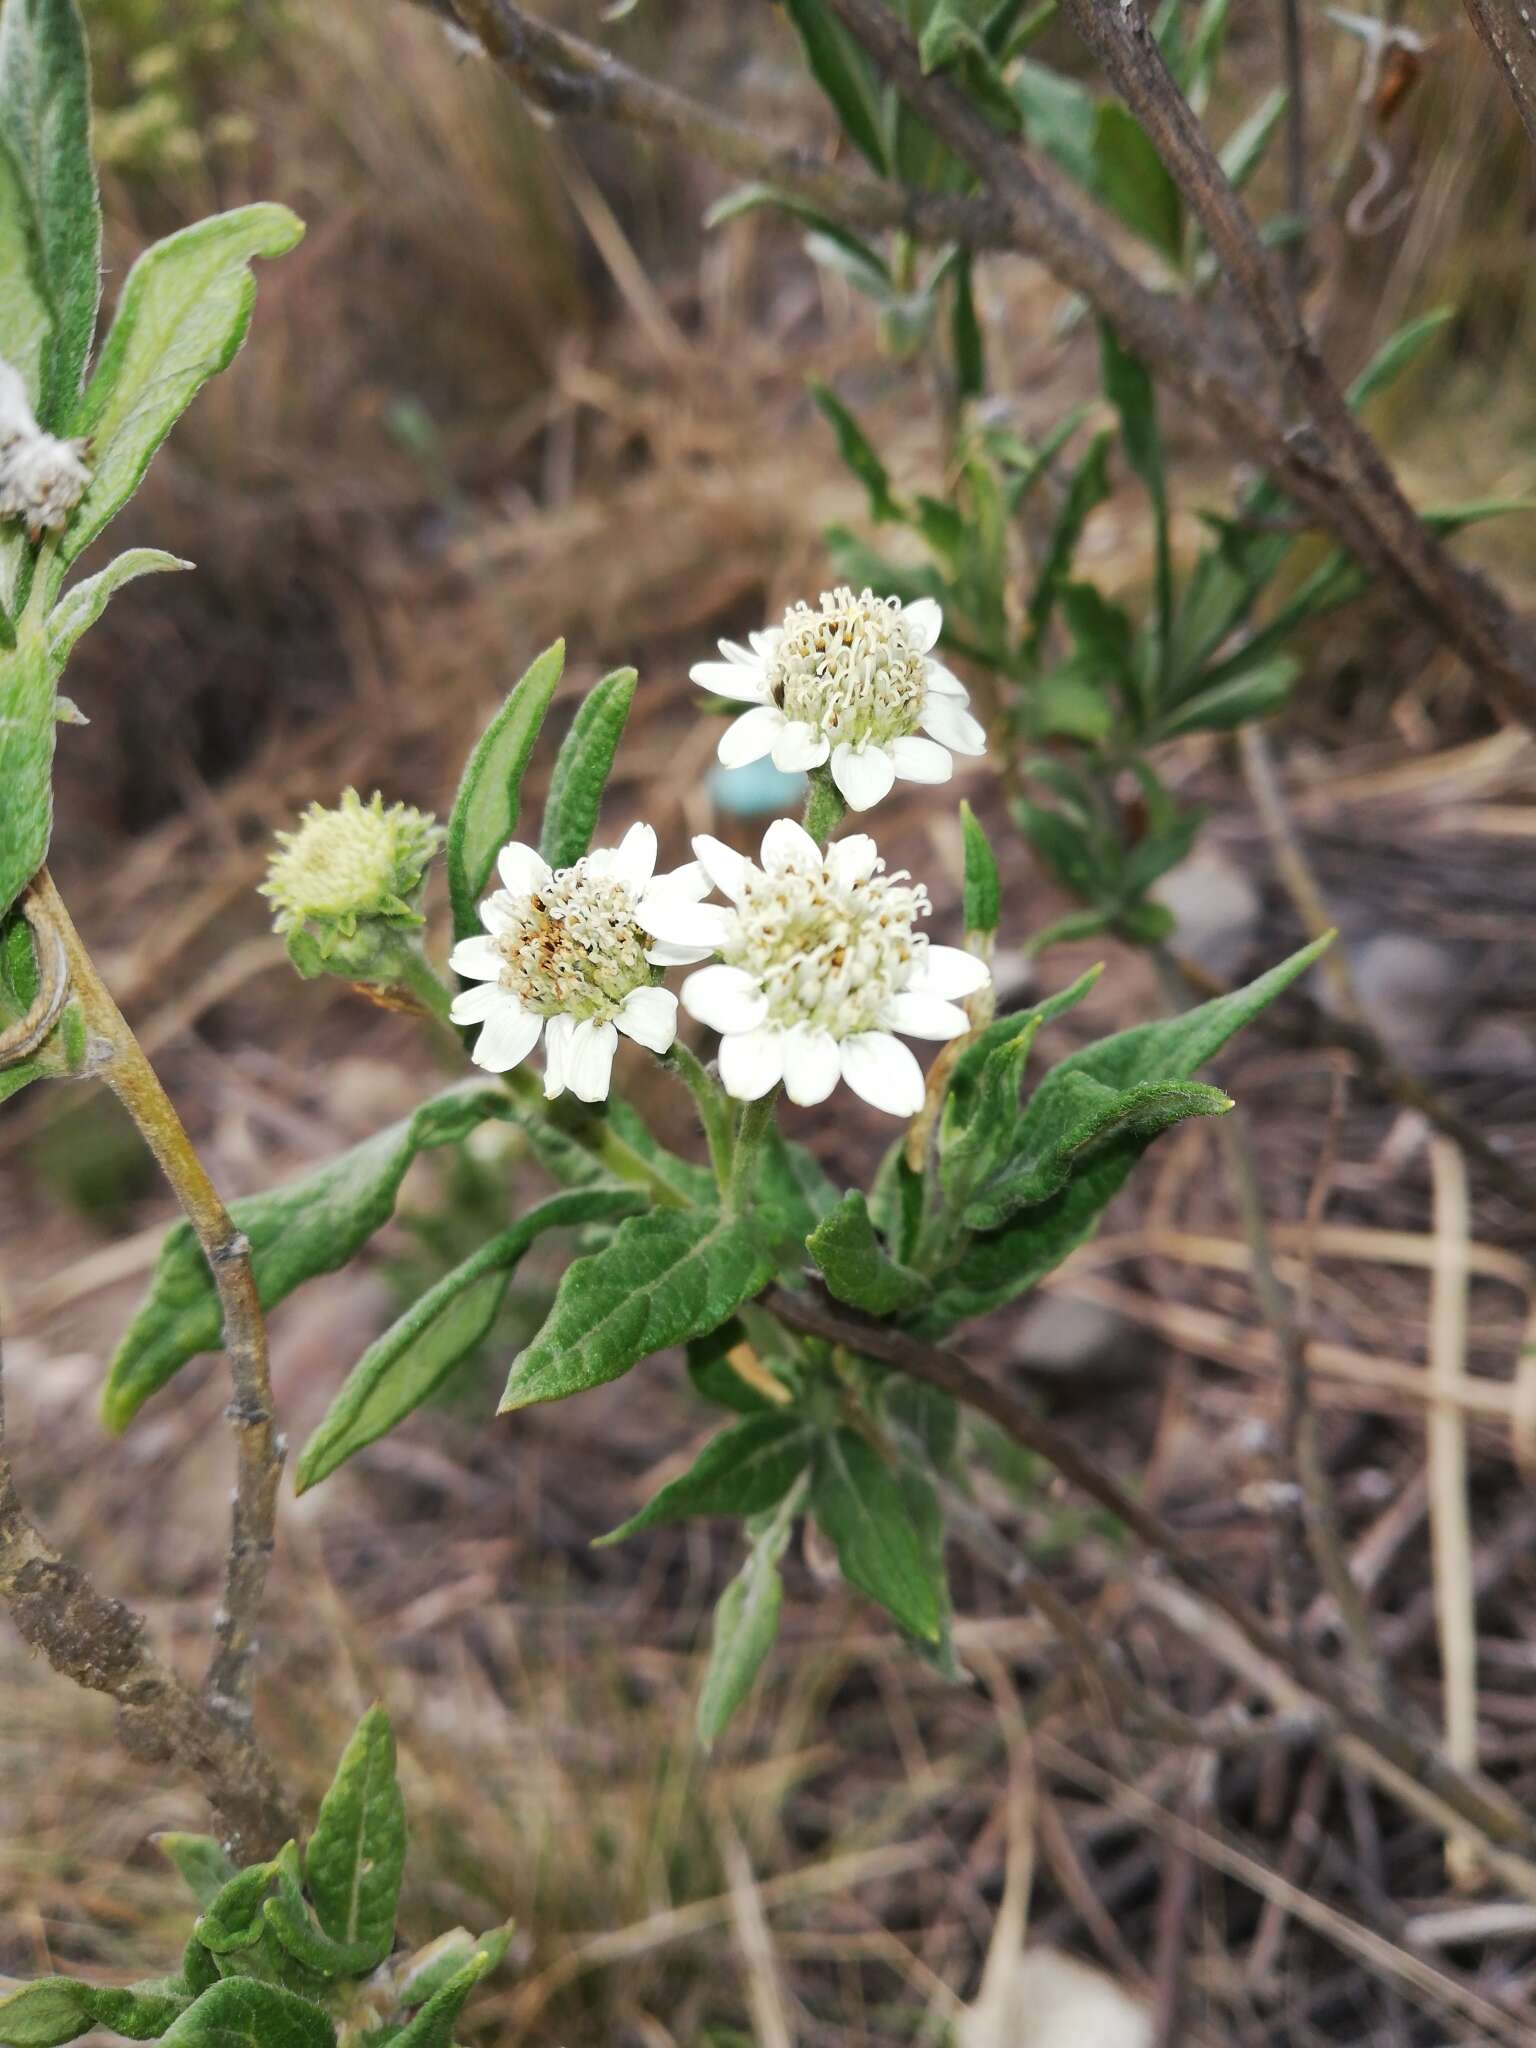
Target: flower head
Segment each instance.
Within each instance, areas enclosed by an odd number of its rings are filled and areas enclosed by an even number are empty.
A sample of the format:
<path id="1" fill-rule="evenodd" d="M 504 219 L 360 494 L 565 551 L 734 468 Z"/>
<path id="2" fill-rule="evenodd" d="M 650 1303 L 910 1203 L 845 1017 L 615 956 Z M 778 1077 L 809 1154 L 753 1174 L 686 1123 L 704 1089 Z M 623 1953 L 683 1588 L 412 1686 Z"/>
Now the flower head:
<path id="1" fill-rule="evenodd" d="M 920 783 L 941 783 L 952 775 L 952 754 L 979 755 L 985 751 L 985 731 L 967 708 L 968 692 L 931 653 L 942 627 L 942 608 L 930 598 L 908 604 L 844 586 L 822 594 L 817 608 L 801 602 L 787 610 L 781 627 L 750 635 L 750 649 L 726 640 L 719 643 L 724 660 L 695 664 L 691 679 L 714 693 L 752 705 L 723 734 L 717 753 L 725 767 L 738 767 L 768 754 L 782 771 L 806 770 L 830 762 L 831 777 L 851 810 L 865 811 L 888 792 L 897 776 Z"/>
<path id="2" fill-rule="evenodd" d="M 727 906 L 673 899 L 647 904 L 641 919 L 656 937 L 679 946 L 707 946 L 719 960 L 686 978 L 680 996 L 688 1012 L 721 1034 L 720 1075 L 729 1094 L 751 1101 L 782 1082 L 791 1101 L 808 1105 L 825 1100 L 841 1077 L 864 1099 L 896 1116 L 911 1117 L 923 1107 L 924 1079 L 915 1057 L 894 1033 L 942 1041 L 964 1034 L 970 1023 L 959 1002 L 989 980 L 986 965 L 960 949 L 933 945 L 918 927 L 930 910 L 926 890 L 900 873 L 887 875 L 872 838 L 853 834 L 822 851 L 800 825 L 780 819 L 764 835 L 759 866 L 706 834 L 692 842 L 700 867 L 729 902 Z"/>
<path id="3" fill-rule="evenodd" d="M 533 848 L 512 841 L 497 861 L 502 887 L 480 906 L 484 934 L 460 941 L 449 959 L 455 972 L 479 984 L 455 997 L 450 1014 L 458 1024 L 482 1024 L 471 1058 L 492 1073 L 509 1071 L 545 1039 L 545 1095 L 555 1097 L 568 1089 L 585 1102 L 606 1099 L 619 1031 L 660 1054 L 669 1050 L 676 1036 L 676 996 L 653 983 L 652 968 L 699 961 L 710 948 L 659 944 L 650 934 L 647 916 L 653 906 L 695 903 L 711 885 L 694 863 L 667 876 L 654 876 L 657 842 L 653 827 L 637 823 L 616 848 L 593 851 L 568 869 L 554 871 Z"/>
<path id="4" fill-rule="evenodd" d="M 276 834 L 278 844 L 261 891 L 274 904 L 274 929 L 288 938 L 290 953 L 303 973 L 332 969 L 374 979 L 380 938 L 419 928 L 424 922 L 417 905 L 430 862 L 444 835 L 431 816 L 399 802 L 387 808 L 378 791 L 366 803 L 349 787 L 333 810 L 312 802 L 295 830 Z"/>
<path id="5" fill-rule="evenodd" d="M 23 378 L 10 364 L 0 359 L 0 520 L 21 519 L 32 539 L 63 527 L 91 481 L 91 473 L 83 460 L 83 442 L 61 440 L 43 430 L 34 418 Z"/>

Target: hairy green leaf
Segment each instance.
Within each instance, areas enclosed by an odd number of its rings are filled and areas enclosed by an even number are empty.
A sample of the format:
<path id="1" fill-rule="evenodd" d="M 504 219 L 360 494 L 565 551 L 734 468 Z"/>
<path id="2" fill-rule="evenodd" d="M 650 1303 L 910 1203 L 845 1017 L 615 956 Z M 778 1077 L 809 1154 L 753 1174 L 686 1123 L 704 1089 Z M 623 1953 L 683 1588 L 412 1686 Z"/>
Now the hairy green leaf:
<path id="1" fill-rule="evenodd" d="M 464 938 L 479 929 L 478 903 L 491 878 L 497 854 L 514 833 L 519 819 L 521 782 L 547 710 L 564 668 L 565 644 L 561 638 L 537 657 L 520 678 L 470 754 L 447 827 L 446 862 L 455 938 Z"/>
<path id="2" fill-rule="evenodd" d="M 968 250 L 958 254 L 953 267 L 953 294 L 950 333 L 956 388 L 961 398 L 976 399 L 984 395 L 987 387 L 985 344 L 975 300 L 973 267 Z"/>
<path id="3" fill-rule="evenodd" d="M 991 935 L 999 927 L 1001 911 L 1001 893 L 998 866 L 988 838 L 968 801 L 962 799 L 959 808 L 963 839 L 963 923 L 966 934 Z"/>
<path id="4" fill-rule="evenodd" d="M 263 1907 L 275 1884 L 276 1861 L 254 1864 L 238 1871 L 208 1900 L 193 1929 L 198 1941 L 217 1958 L 257 1944 L 265 1930 Z"/>
<path id="5" fill-rule="evenodd" d="M 90 144 L 90 80 L 84 29 L 74 0 L 9 0 L 0 14 L 0 134 L 24 195 L 36 251 L 38 278 L 52 318 L 38 389 L 37 415 L 42 425 L 58 432 L 77 395 L 94 330 L 100 286 L 101 216 Z"/>
<path id="6" fill-rule="evenodd" d="M 190 2001 L 163 1985 L 150 1983 L 129 1988 L 95 1987 L 61 1976 L 38 1979 L 0 1997 L 0 2043 L 5 2048 L 57 2048 L 100 2026 L 128 2039 L 145 2040 L 162 2037 Z"/>
<path id="7" fill-rule="evenodd" d="M 1178 189 L 1141 124 L 1118 100 L 1102 101 L 1096 109 L 1094 143 L 1094 188 L 1101 199 L 1134 231 L 1176 265 L 1181 260 L 1183 241 L 1183 205 Z"/>
<path id="8" fill-rule="evenodd" d="M 567 1271 L 540 1332 L 513 1362 L 499 1412 L 570 1395 L 609 1382 L 651 1353 L 709 1332 L 767 1283 L 774 1271 L 774 1256 L 750 1222 L 699 1210 L 654 1212 L 625 1221 L 607 1246 L 575 1262 Z"/>
<path id="9" fill-rule="evenodd" d="M 504 1958 L 514 1930 L 509 1923 L 487 1933 L 477 1941 L 462 1927 L 442 1936 L 412 1958 L 409 1971 L 400 1985 L 400 2003 L 408 2008 L 423 2005 L 444 1988 L 470 1963 L 484 1956 L 488 1969 L 494 1969 Z"/>
<path id="10" fill-rule="evenodd" d="M 89 439 L 94 478 L 62 538 L 58 559 L 61 574 L 135 492 L 161 442 L 202 386 L 230 363 L 246 336 L 256 293 L 251 261 L 285 254 L 303 237 L 303 224 L 284 206 L 257 203 L 206 219 L 152 246 L 130 269 L 96 367 L 69 423 L 70 433 Z"/>
<path id="11" fill-rule="evenodd" d="M 716 1607 L 711 1650 L 696 1711 L 696 1724 L 701 1741 L 709 1748 L 716 1741 L 747 1696 L 777 1636 L 782 1600 L 782 1579 L 778 1568 L 789 1541 L 804 1488 L 803 1480 L 794 1486 L 771 1518 L 766 1518 L 749 1532 L 749 1553 L 741 1570 L 726 1588 Z"/>
<path id="12" fill-rule="evenodd" d="M 112 596 L 127 582 L 148 574 L 192 569 L 192 563 L 152 547 L 127 550 L 97 574 L 75 585 L 62 596 L 49 615 L 47 626 L 50 655 L 56 667 L 61 669 L 78 638 L 99 619 Z"/>
<path id="13" fill-rule="evenodd" d="M 394 2048 L 453 2048 L 453 2027 L 476 1984 L 496 1965 L 497 1957 L 488 1947 L 476 1955 L 432 1994 L 394 2039 Z"/>
<path id="14" fill-rule="evenodd" d="M 934 1334 L 965 1318 L 987 1312 L 1027 1290 L 1092 1235 L 1107 1204 L 1119 1190 L 1155 1133 L 1135 1121 L 1094 1147 L 1055 1195 L 1019 1211 L 1004 1226 L 974 1235 L 935 1281 L 935 1299 L 918 1327 Z M 1176 1082 L 1191 1075 L 1313 963 L 1329 941 L 1312 943 L 1246 987 L 1179 1017 L 1133 1028 L 1074 1054 L 1048 1074 L 1020 1119 L 1021 1147 L 1034 1145 L 1057 1113 L 1052 1100 L 1076 1084 L 1061 1077 L 1084 1073 L 1107 1089 L 1129 1091 L 1147 1083 Z"/>
<path id="15" fill-rule="evenodd" d="M 757 1151 L 752 1213 L 764 1232 L 771 1235 L 782 1265 L 793 1275 L 803 1268 L 805 1240 L 818 1223 L 838 1205 L 839 1192 L 810 1152 L 775 1129 L 768 1131 Z"/>
<path id="16" fill-rule="evenodd" d="M 159 1833 L 152 1838 L 156 1847 L 166 1856 L 188 1887 L 200 1908 L 206 1908 L 238 1872 L 218 1841 L 211 1837 L 167 1831 Z"/>
<path id="17" fill-rule="evenodd" d="M 859 1434 L 840 1427 L 819 1441 L 810 1499 L 815 1518 L 835 1548 L 843 1577 L 886 1609 L 905 1630 L 924 1641 L 936 1644 L 941 1639 L 943 1612 L 941 1589 L 935 1582 L 930 1551 L 913 1525 L 898 1477 Z"/>
<path id="18" fill-rule="evenodd" d="M 689 1471 L 664 1487 L 642 1510 L 598 1541 L 606 1546 L 643 1530 L 698 1516 L 748 1516 L 776 1507 L 809 1462 L 815 1440 L 813 1429 L 805 1415 L 793 1410 L 775 1409 L 750 1416 L 720 1433 L 707 1444 Z"/>
<path id="19" fill-rule="evenodd" d="M 1289 654 L 1277 654 L 1230 666 L 1223 680 L 1184 696 L 1176 709 L 1156 723 L 1157 738 L 1166 739 L 1197 731 L 1227 731 L 1277 710 L 1286 701 L 1300 671 L 1300 662 Z"/>
<path id="20" fill-rule="evenodd" d="M 14 648 L 0 652 L 0 873 L 0 916 L 7 912 L 47 856 L 53 814 L 51 774 L 55 737 L 55 669 L 40 634 L 28 631 Z"/>
<path id="21" fill-rule="evenodd" d="M 1027 645 L 1032 658 L 1037 655 L 1062 586 L 1068 580 L 1073 559 L 1090 513 L 1109 496 L 1108 453 L 1113 436 L 1107 430 L 1094 437 L 1071 478 L 1028 603 L 1029 634 Z"/>
<path id="22" fill-rule="evenodd" d="M 245 1977 L 228 1978 L 208 1988 L 186 2009 L 162 2038 L 172 2048 L 335 2048 L 336 2035 L 332 2022 L 320 2007 L 289 1990 Z"/>
<path id="23" fill-rule="evenodd" d="M 299 1180 L 231 1203 L 231 1217 L 249 1241 L 262 1306 L 270 1309 L 305 1281 L 344 1265 L 389 1217 L 408 1167 L 420 1152 L 461 1141 L 480 1121 L 509 1115 L 509 1096 L 491 1083 L 471 1083 L 431 1099 L 411 1115 Z M 146 1295 L 112 1362 L 103 1395 L 103 1414 L 109 1428 L 121 1431 L 147 1399 L 195 1355 L 219 1348 L 222 1318 L 211 1276 L 191 1228 L 183 1221 L 167 1232 Z"/>
<path id="24" fill-rule="evenodd" d="M 305 1878 L 321 1927 L 335 1942 L 368 1950 L 377 1964 L 391 1948 L 406 1845 L 406 1817 L 395 1769 L 395 1745 L 388 1717 L 381 1705 L 373 1705 L 363 1717 L 342 1758 L 322 1804 L 305 1853 Z"/>
<path id="25" fill-rule="evenodd" d="M 876 523 L 903 518 L 903 509 L 891 490 L 889 474 L 870 440 L 853 415 L 831 388 L 819 380 L 811 379 L 808 387 L 814 402 L 833 428 L 844 464 L 863 485 L 868 496 L 870 517 Z"/>
<path id="26" fill-rule="evenodd" d="M 801 40 L 811 73 L 832 106 L 850 139 L 880 174 L 888 169 L 887 154 L 878 128 L 877 89 L 867 57 L 821 0 L 785 0 L 785 9 Z"/>
<path id="27" fill-rule="evenodd" d="M 324 1479 L 348 1458 L 389 1431 L 427 1400 L 492 1327 L 515 1267 L 529 1246 L 545 1231 L 623 1217 L 644 1204 L 636 1190 L 601 1186 L 552 1197 L 485 1245 L 436 1283 L 362 1354 L 305 1447 L 297 1468 L 296 1491 L 301 1493 Z"/>
<path id="28" fill-rule="evenodd" d="M 853 1188 L 845 1194 L 839 1207 L 826 1217 L 809 1236 L 805 1244 L 836 1298 L 877 1317 L 899 1317 L 926 1303 L 930 1290 L 925 1278 L 889 1256 L 877 1237 L 863 1193 Z"/>
<path id="29" fill-rule="evenodd" d="M 1010 87 L 1020 108 L 1027 138 L 1057 162 L 1077 184 L 1089 190 L 1096 189 L 1098 174 L 1096 156 L 1096 104 L 1091 94 L 1081 85 L 1054 70 L 1028 59 L 1021 59 L 1010 77 Z"/>
<path id="30" fill-rule="evenodd" d="M 713 205 L 705 215 L 705 227 L 712 228 L 740 216 L 765 207 L 782 211 L 812 230 L 818 238 L 842 246 L 857 266 L 864 272 L 883 281 L 888 288 L 892 282 L 888 268 L 876 249 L 853 233 L 840 222 L 792 194 L 768 184 L 751 184 L 737 189 Z"/>
<path id="31" fill-rule="evenodd" d="M 543 858 L 556 870 L 572 866 L 590 849 L 607 781 L 634 695 L 638 674 L 632 667 L 614 671 L 595 685 L 581 704 L 557 756 L 546 803 L 540 845 Z"/>
<path id="32" fill-rule="evenodd" d="M 317 1925 L 303 1890 L 303 1869 L 296 1843 L 289 1842 L 280 1853 L 275 1864 L 278 1892 L 263 1903 L 265 1922 L 285 1951 L 309 1972 L 326 1981 L 367 1975 L 382 1960 L 374 1943 L 359 1941 L 350 1943 L 334 1940 Z"/>

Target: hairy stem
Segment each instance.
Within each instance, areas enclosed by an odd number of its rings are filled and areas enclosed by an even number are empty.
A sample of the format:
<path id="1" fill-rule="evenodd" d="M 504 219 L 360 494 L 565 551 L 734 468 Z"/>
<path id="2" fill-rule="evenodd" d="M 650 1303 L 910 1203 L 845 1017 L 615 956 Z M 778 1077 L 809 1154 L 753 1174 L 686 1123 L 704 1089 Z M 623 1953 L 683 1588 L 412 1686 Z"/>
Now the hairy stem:
<path id="1" fill-rule="evenodd" d="M 802 821 L 803 828 L 823 848 L 846 813 L 846 805 L 827 768 L 823 767 L 811 771 Z"/>
<path id="2" fill-rule="evenodd" d="M 779 1090 L 776 1086 L 761 1097 L 746 1103 L 743 1107 L 736 1135 L 727 1207 L 735 1214 L 743 1213 L 750 1199 L 753 1173 L 761 1144 L 774 1125 Z"/>
<path id="3" fill-rule="evenodd" d="M 45 867 L 30 885 L 29 897 L 42 921 L 62 942 L 71 986 L 101 1060 L 97 1069 L 129 1113 L 165 1175 L 207 1259 L 220 1302 L 233 1396 L 226 1412 L 236 1439 L 236 1478 L 222 1601 L 215 1622 L 215 1641 L 204 1687 L 211 1708 L 237 1724 L 248 1723 L 257 1625 L 274 1537 L 277 1498 L 285 1448 L 274 1417 L 265 1325 L 246 1238 L 235 1227 L 154 1070 L 98 973 Z"/>
<path id="4" fill-rule="evenodd" d="M 734 1136 L 729 1102 L 720 1086 L 692 1050 L 679 1039 L 661 1061 L 682 1080 L 694 1098 L 703 1127 L 712 1165 L 722 1196 L 728 1193 L 734 1149 Z"/>

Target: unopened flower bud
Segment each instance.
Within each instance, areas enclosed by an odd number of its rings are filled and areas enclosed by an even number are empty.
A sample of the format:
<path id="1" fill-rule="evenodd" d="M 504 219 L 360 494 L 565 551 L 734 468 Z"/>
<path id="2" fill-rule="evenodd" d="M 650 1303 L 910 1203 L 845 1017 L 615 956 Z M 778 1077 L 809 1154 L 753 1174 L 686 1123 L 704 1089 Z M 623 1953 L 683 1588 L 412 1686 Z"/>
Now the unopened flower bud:
<path id="1" fill-rule="evenodd" d="M 398 802 L 387 809 L 378 791 L 366 803 L 349 787 L 333 810 L 312 803 L 295 830 L 276 834 L 278 844 L 261 891 L 274 904 L 274 929 L 285 938 L 292 963 L 306 979 L 329 971 L 357 981 L 385 983 L 399 980 L 403 945 L 415 946 L 414 935 L 425 922 L 418 907 L 429 865 L 444 835 L 431 816 Z"/>
<path id="2" fill-rule="evenodd" d="M 91 474 L 83 459 L 84 443 L 58 439 L 41 428 L 33 414 L 23 379 L 14 367 L 0 358 L 0 520 L 23 520 L 32 539 L 63 527 L 91 481 Z"/>

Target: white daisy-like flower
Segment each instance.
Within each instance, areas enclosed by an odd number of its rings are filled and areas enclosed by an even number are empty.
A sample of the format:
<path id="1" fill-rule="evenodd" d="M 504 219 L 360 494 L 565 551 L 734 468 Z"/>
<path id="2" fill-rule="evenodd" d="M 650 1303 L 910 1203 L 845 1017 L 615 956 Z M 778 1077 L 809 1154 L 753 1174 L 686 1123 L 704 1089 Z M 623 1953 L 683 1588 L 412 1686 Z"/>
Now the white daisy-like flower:
<path id="1" fill-rule="evenodd" d="M 920 783 L 943 783 L 952 775 L 952 754 L 978 756 L 985 752 L 985 731 L 969 710 L 965 686 L 931 652 L 941 635 L 942 609 L 928 597 L 908 604 L 844 586 L 822 594 L 816 609 L 802 602 L 785 611 L 783 626 L 749 635 L 749 648 L 725 639 L 719 643 L 724 660 L 700 662 L 690 670 L 691 679 L 712 693 L 753 706 L 735 720 L 719 741 L 718 758 L 729 769 L 769 756 L 782 771 L 808 770 L 829 763 L 833 780 L 850 809 L 864 812 L 888 793 L 897 777 Z"/>
<path id="2" fill-rule="evenodd" d="M 555 872 L 534 848 L 510 842 L 497 857 L 502 886 L 479 907 L 484 933 L 459 941 L 449 959 L 454 972 L 479 984 L 457 995 L 449 1010 L 454 1023 L 483 1025 L 470 1056 L 482 1069 L 501 1074 L 520 1064 L 544 1036 L 546 1097 L 569 1091 L 587 1103 L 607 1098 L 619 1031 L 658 1054 L 670 1050 L 676 1035 L 677 997 L 652 981 L 652 967 L 697 963 L 711 948 L 667 943 L 650 937 L 649 913 L 671 922 L 674 911 L 699 902 L 711 882 L 697 863 L 656 877 L 657 838 L 652 826 L 636 823 L 616 848 L 593 851 L 569 868 Z"/>
<path id="3" fill-rule="evenodd" d="M 690 1014 L 721 1034 L 719 1065 L 722 1084 L 737 1099 L 756 1100 L 782 1082 L 791 1101 L 804 1105 L 823 1102 L 840 1078 L 873 1106 L 908 1119 L 923 1107 L 925 1084 L 917 1059 L 895 1034 L 949 1041 L 970 1028 L 960 1001 L 988 983 L 988 967 L 962 949 L 932 944 L 916 926 L 930 911 L 927 891 L 901 873 L 887 875 L 872 838 L 853 834 L 822 850 L 800 825 L 780 818 L 762 840 L 760 866 L 706 834 L 692 841 L 699 866 L 729 903 L 720 905 L 674 896 L 648 898 L 636 916 L 657 939 L 674 946 L 707 947 L 719 957 L 684 980 L 680 999 Z"/>

